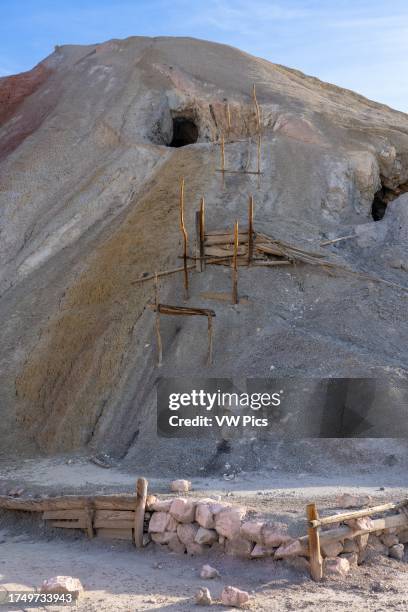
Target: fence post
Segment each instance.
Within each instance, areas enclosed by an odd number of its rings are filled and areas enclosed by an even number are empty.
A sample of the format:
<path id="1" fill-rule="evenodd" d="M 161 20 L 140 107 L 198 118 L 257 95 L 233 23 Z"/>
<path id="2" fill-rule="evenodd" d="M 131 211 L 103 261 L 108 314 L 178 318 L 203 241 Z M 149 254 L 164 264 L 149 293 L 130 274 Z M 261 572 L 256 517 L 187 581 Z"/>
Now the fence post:
<path id="1" fill-rule="evenodd" d="M 134 529 L 134 541 L 137 548 L 143 548 L 143 534 L 144 520 L 145 510 L 147 495 L 148 481 L 144 478 L 138 478 L 136 485 L 136 504 L 135 508 Z"/>
<path id="2" fill-rule="evenodd" d="M 233 258 L 232 259 L 232 274 L 233 278 L 232 297 L 232 304 L 238 304 L 238 264 L 237 260 L 238 254 L 238 246 L 239 230 L 238 221 L 235 221 L 234 230 Z"/>
<path id="3" fill-rule="evenodd" d="M 310 526 L 310 521 L 315 520 L 319 518 L 315 502 L 307 505 L 306 510 L 308 522 L 308 540 L 309 546 L 310 570 L 312 579 L 319 582 L 323 576 L 323 569 L 322 558 L 320 548 L 320 541 L 319 528 Z"/>

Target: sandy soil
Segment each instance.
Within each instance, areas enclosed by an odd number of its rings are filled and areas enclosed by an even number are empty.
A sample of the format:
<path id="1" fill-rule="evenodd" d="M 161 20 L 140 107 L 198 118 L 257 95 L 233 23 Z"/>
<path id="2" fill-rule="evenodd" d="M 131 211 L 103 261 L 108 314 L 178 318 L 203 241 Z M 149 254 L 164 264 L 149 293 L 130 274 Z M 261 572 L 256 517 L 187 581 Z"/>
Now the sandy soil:
<path id="1" fill-rule="evenodd" d="M 224 585 L 230 584 L 252 591 L 251 610 L 267 611 L 296 610 L 319 610 L 323 611 L 342 610 L 406 610 L 408 605 L 408 576 L 405 564 L 387 558 L 359 567 L 343 582 L 332 581 L 319 584 L 313 583 L 304 571 L 294 569 L 284 562 L 275 562 L 271 560 L 241 561 L 227 557 L 191 558 L 149 549 L 139 553 L 128 543 L 106 543 L 99 541 L 40 540 L 31 534 L 7 535 L 4 531 L 0 534 L 2 557 L 0 568 L 2 585 L 10 589 L 31 589 L 41 584 L 42 579 L 58 574 L 79 576 L 85 588 L 85 593 L 79 602 L 78 611 L 130 610 L 159 610 L 174 612 L 199 609 L 194 605 L 194 596 L 199 586 L 207 586 L 215 598 L 219 596 Z M 205 582 L 199 578 L 200 565 L 207 561 L 219 569 L 222 578 Z"/>
<path id="2" fill-rule="evenodd" d="M 32 589 L 39 586 L 43 579 L 56 575 L 74 575 L 84 584 L 85 592 L 78 605 L 78 610 L 163 610 L 168 611 L 195 610 L 194 596 L 199 586 L 208 586 L 214 598 L 219 598 L 223 586 L 230 584 L 252 592 L 250 610 L 347 610 L 406 610 L 408 605 L 408 564 L 384 557 L 371 558 L 342 581 L 332 579 L 319 584 L 313 583 L 302 565 L 272 559 L 245 561 L 230 558 L 214 552 L 200 558 L 175 555 L 151 545 L 140 554 L 129 543 L 99 540 L 88 541 L 83 535 L 50 530 L 35 516 L 28 514 L 3 513 L 0 517 L 0 584 L 8 589 Z M 233 502 L 244 503 L 259 514 L 289 523 L 292 534 L 304 532 L 305 503 L 314 499 L 322 511 L 336 506 L 335 499 L 340 491 L 369 493 L 375 501 L 405 498 L 408 492 L 405 475 L 389 468 L 385 474 L 351 474 L 334 478 L 301 474 L 244 474 L 231 481 L 204 478 L 194 480 L 194 495 L 219 496 Z M 17 484 L 25 488 L 24 495 L 41 493 L 54 494 L 71 491 L 132 491 L 137 475 L 115 469 L 103 469 L 91 463 L 84 457 L 61 457 L 57 459 L 25 460 L 11 465 L 5 462 L 0 467 L 0 487 L 3 493 Z M 221 578 L 206 582 L 199 578 L 199 570 L 205 561 L 218 568 Z M 168 480 L 150 479 L 150 489 L 154 492 L 168 492 Z"/>

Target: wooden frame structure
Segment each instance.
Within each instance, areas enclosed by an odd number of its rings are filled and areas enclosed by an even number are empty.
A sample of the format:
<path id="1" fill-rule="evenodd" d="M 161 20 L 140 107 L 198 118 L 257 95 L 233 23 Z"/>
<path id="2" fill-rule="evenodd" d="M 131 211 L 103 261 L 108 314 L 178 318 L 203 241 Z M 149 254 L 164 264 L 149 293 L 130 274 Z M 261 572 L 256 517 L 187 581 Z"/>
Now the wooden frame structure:
<path id="1" fill-rule="evenodd" d="M 225 155 L 225 137 L 222 133 L 220 140 L 220 168 L 216 170 L 222 173 L 224 179 L 225 173 L 240 174 L 251 174 L 260 176 L 262 174 L 261 167 L 262 135 L 261 109 L 257 100 L 255 82 L 252 89 L 252 96 L 254 108 L 256 124 L 257 154 L 257 159 L 256 170 L 251 170 L 245 169 L 239 170 L 226 168 Z M 231 113 L 229 104 L 227 103 L 226 111 L 227 115 L 227 136 L 229 139 L 231 128 Z M 251 137 L 249 141 L 249 145 L 251 142 Z M 248 157 L 248 166 L 249 164 L 249 155 Z"/>
<path id="2" fill-rule="evenodd" d="M 0 508 L 9 510 L 41 512 L 44 520 L 50 523 L 51 527 L 83 530 L 89 538 L 97 536 L 107 539 L 123 539 L 133 541 L 137 548 L 142 548 L 146 509 L 148 498 L 147 494 L 148 482 L 145 478 L 138 478 L 135 495 L 97 495 L 93 496 L 81 495 L 67 495 L 59 497 L 39 499 L 23 499 L 0 496 Z"/>
<path id="3" fill-rule="evenodd" d="M 156 313 L 155 325 L 158 357 L 158 366 L 162 366 L 163 352 L 163 347 L 160 326 L 160 315 L 181 316 L 203 316 L 207 317 L 207 330 L 208 338 L 207 361 L 207 365 L 212 365 L 213 341 L 213 318 L 217 315 L 214 311 L 210 309 L 185 306 L 179 306 L 159 303 L 158 284 L 158 276 L 156 273 L 155 278 L 155 296 L 154 303 L 148 304 L 148 307 Z"/>
<path id="4" fill-rule="evenodd" d="M 323 565 L 320 545 L 326 543 L 348 539 L 357 539 L 359 547 L 365 547 L 369 534 L 381 530 L 399 527 L 408 527 L 408 499 L 397 503 L 393 502 L 359 510 L 342 513 L 320 518 L 315 503 L 308 504 L 306 510 L 308 525 L 308 533 L 306 537 L 299 540 L 307 544 L 310 563 L 310 572 L 313 580 L 320 581 L 323 575 Z M 400 513 L 372 520 L 370 527 L 365 529 L 354 529 L 347 525 L 341 526 L 331 530 L 320 532 L 320 527 L 364 517 L 368 517 L 393 510 Z"/>

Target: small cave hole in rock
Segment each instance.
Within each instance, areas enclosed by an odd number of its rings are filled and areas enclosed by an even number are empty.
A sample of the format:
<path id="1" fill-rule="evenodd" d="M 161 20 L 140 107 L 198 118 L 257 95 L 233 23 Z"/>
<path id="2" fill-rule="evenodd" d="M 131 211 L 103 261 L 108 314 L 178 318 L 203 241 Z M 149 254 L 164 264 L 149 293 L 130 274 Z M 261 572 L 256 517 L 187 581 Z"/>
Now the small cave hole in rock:
<path id="1" fill-rule="evenodd" d="M 404 193 L 408 192 L 408 183 L 404 183 L 392 189 L 382 185 L 380 189 L 375 193 L 371 209 L 371 214 L 374 221 L 380 221 L 384 217 L 388 204 L 395 199 Z"/>
<path id="2" fill-rule="evenodd" d="M 373 220 L 377 221 L 381 220 L 384 216 L 385 212 L 388 202 L 385 198 L 384 188 L 382 188 L 375 193 L 372 205 L 371 212 Z"/>
<path id="3" fill-rule="evenodd" d="M 171 141 L 169 145 L 171 147 L 180 147 L 196 143 L 198 139 L 198 128 L 194 121 L 191 119 L 183 117 L 174 117 L 173 120 L 173 136 Z"/>

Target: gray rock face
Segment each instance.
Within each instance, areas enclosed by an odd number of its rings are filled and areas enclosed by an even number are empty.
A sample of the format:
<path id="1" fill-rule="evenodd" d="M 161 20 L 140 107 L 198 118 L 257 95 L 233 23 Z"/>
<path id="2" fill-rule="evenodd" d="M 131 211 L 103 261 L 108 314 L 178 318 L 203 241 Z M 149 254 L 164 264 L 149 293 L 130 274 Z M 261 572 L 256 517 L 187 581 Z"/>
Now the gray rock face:
<path id="1" fill-rule="evenodd" d="M 128 461 L 171 470 L 187 458 L 191 474 L 214 453 L 212 445 L 189 444 L 157 439 L 155 432 L 155 379 L 154 316 L 145 306 L 152 297 L 152 283 L 133 284 L 141 275 L 179 266 L 178 179 L 184 175 L 186 187 L 186 223 L 192 245 L 200 196 L 206 196 L 208 228 L 231 227 L 236 218 L 245 226 L 248 196 L 254 195 L 256 229 L 314 251 L 323 239 L 355 234 L 355 238 L 324 247 L 343 264 L 406 287 L 406 270 L 389 262 L 407 262 L 408 180 L 408 116 L 348 91 L 225 46 L 187 38 L 132 38 L 88 46 L 61 46 L 39 66 L 25 94 L 13 97 L 14 80 L 0 78 L 0 94 L 12 101 L 0 125 L 0 314 L 2 322 L 0 349 L 0 441 L 4 452 L 33 450 L 57 452 L 96 446 Z M 230 271 L 216 266 L 191 276 L 191 304 L 217 310 L 213 366 L 205 370 L 205 331 L 196 317 L 163 320 L 164 360 L 161 376 L 268 376 L 272 375 L 405 377 L 408 340 L 405 296 L 400 290 L 353 276 L 335 275 L 310 267 L 240 270 L 238 290 L 250 300 L 235 307 L 205 297 L 209 293 L 230 291 Z M 255 115 L 250 92 L 255 81 L 262 117 L 262 176 L 229 174 L 221 181 L 219 138 L 230 129 L 226 147 L 226 168 L 256 167 Z M 177 275 L 164 278 L 159 287 L 162 302 L 182 304 L 182 279 Z M 298 444 L 298 456 L 309 451 Z M 394 443 L 393 454 L 405 445 Z"/>

